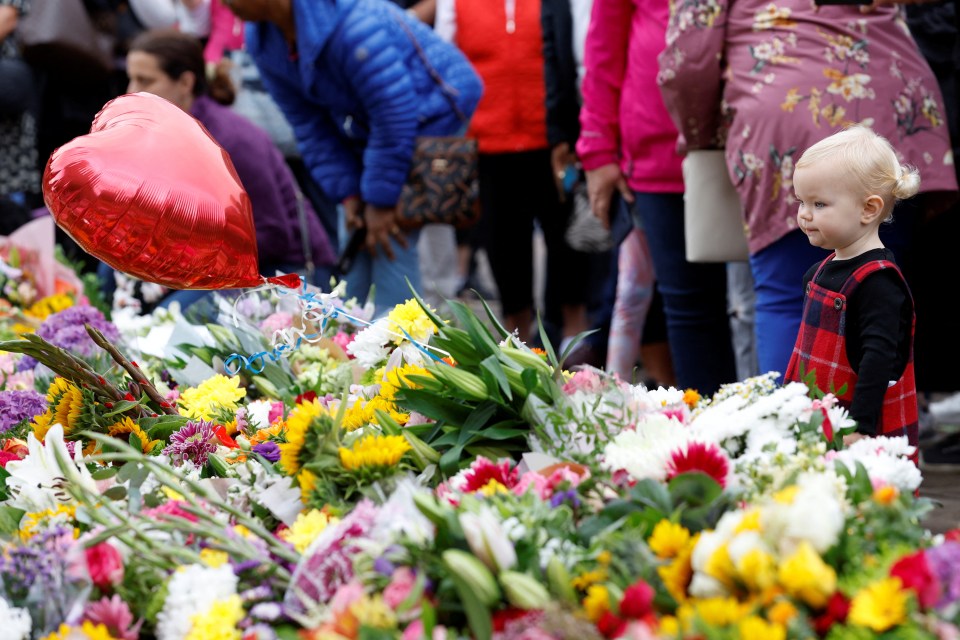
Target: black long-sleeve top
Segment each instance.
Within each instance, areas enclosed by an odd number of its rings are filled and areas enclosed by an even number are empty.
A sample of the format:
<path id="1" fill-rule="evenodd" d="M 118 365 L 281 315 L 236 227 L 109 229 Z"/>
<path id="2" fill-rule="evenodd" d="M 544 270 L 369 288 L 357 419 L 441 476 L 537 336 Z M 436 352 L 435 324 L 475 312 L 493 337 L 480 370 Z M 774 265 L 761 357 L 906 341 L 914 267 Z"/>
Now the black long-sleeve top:
<path id="1" fill-rule="evenodd" d="M 845 322 L 846 354 L 853 370 L 858 376 L 849 410 L 851 417 L 858 422 L 857 432 L 867 435 L 876 435 L 882 414 L 883 400 L 889 382 L 900 378 L 909 360 L 913 345 L 912 337 L 913 303 L 908 287 L 901 276 L 893 270 L 886 269 L 873 272 L 856 289 L 847 301 Z M 884 260 L 895 262 L 893 251 L 882 248 L 868 251 L 854 258 L 846 260 L 834 259 L 826 263 L 815 284 L 839 293 L 845 283 L 861 265 L 874 260 Z M 804 288 L 816 273 L 819 263 L 809 269 L 803 279 Z"/>

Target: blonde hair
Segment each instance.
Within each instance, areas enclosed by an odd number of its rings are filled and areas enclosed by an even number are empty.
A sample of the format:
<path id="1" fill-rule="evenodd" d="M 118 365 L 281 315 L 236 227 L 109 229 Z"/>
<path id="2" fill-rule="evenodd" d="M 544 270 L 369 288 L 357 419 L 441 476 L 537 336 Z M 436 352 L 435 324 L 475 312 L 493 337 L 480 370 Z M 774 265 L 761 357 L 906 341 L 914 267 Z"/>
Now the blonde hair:
<path id="1" fill-rule="evenodd" d="M 888 140 L 864 125 L 853 125 L 816 143 L 807 149 L 796 163 L 796 170 L 826 160 L 833 160 L 846 170 L 862 189 L 865 195 L 880 195 L 884 202 L 884 222 L 890 219 L 895 202 L 912 197 L 919 192 L 920 176 L 917 168 L 900 164 L 894 149 Z"/>

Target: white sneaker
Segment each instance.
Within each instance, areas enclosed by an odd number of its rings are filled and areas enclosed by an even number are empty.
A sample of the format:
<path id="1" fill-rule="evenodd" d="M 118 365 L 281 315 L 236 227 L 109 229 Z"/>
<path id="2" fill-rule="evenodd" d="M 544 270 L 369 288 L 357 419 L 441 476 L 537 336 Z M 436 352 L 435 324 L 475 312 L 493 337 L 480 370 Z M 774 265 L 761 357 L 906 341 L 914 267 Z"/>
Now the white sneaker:
<path id="1" fill-rule="evenodd" d="M 930 403 L 928 408 L 931 416 L 935 424 L 960 424 L 960 391 L 941 400 Z"/>

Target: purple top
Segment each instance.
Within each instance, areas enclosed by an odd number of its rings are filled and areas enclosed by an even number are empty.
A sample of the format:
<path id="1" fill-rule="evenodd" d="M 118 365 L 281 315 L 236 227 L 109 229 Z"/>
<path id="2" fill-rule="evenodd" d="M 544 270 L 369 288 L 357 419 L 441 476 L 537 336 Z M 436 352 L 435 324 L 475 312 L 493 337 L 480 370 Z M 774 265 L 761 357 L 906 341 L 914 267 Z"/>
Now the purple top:
<path id="1" fill-rule="evenodd" d="M 256 231 L 260 269 L 280 264 L 304 264 L 305 260 L 296 194 L 297 188 L 295 180 L 282 155 L 265 132 L 247 119 L 207 97 L 201 96 L 194 101 L 191 114 L 204 125 L 213 137 L 228 153 L 239 177 L 250 198 Z M 307 198 L 302 197 L 314 263 L 319 266 L 332 266 L 336 259 L 328 237 L 318 217 Z"/>

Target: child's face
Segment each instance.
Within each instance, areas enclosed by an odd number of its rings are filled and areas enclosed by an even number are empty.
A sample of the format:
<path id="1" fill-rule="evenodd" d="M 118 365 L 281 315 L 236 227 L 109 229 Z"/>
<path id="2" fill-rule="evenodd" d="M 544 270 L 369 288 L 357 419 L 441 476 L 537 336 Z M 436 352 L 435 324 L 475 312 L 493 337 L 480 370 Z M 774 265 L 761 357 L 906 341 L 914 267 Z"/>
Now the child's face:
<path id="1" fill-rule="evenodd" d="M 877 231 L 878 225 L 867 221 L 864 216 L 867 197 L 848 173 L 834 162 L 825 161 L 796 169 L 793 178 L 794 193 L 799 203 L 797 218 L 800 229 L 804 231 L 812 245 L 837 252 L 837 257 L 843 259 L 859 255 L 874 238 L 879 239 Z"/>

